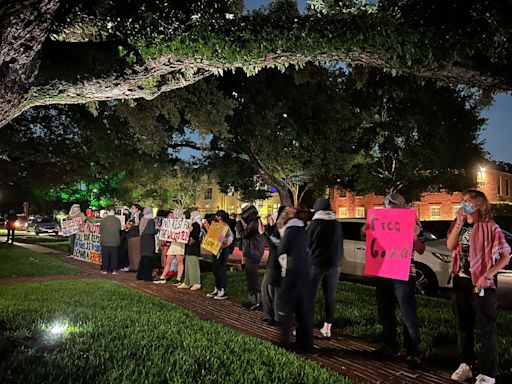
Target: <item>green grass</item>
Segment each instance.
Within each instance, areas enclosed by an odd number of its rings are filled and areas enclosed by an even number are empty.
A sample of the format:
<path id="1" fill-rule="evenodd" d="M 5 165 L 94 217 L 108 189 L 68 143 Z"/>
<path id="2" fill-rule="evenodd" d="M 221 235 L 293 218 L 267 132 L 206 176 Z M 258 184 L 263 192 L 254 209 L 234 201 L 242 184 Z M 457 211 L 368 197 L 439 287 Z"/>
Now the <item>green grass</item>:
<path id="1" fill-rule="evenodd" d="M 427 359 L 445 364 L 454 365 L 458 358 L 457 345 L 456 326 L 450 300 L 417 295 L 418 309 L 421 331 L 421 352 Z M 334 329 L 344 334 L 360 337 L 373 341 L 378 341 L 381 330 L 378 321 L 374 287 L 348 282 L 338 283 Z M 498 339 L 500 354 L 500 375 L 512 381 L 512 311 L 498 310 Z M 237 271 L 228 273 L 228 285 L 227 290 L 229 297 L 244 300 L 248 298 L 245 276 L 243 272 Z M 316 299 L 315 314 L 315 321 L 320 327 L 324 319 L 324 307 L 322 295 L 320 291 Z M 202 273 L 202 285 L 207 290 L 213 289 L 214 285 L 213 275 L 209 273 Z M 260 283 L 263 274 L 260 270 Z M 397 311 L 398 320 L 400 318 L 399 311 Z"/>
<path id="2" fill-rule="evenodd" d="M 30 276 L 79 274 L 83 271 L 80 269 L 48 256 L 41 254 L 13 245 L 2 243 L 0 245 L 0 278 Z"/>
<path id="3" fill-rule="evenodd" d="M 61 281 L 0 286 L 0 329 L 4 336 L 18 344 L 0 362 L 0 383 L 14 382 L 33 383 L 37 382 L 102 383 L 247 383 L 351 383 L 342 377 L 298 356 L 278 348 L 267 342 L 243 335 L 221 325 L 201 320 L 191 313 L 113 282 L 92 280 L 68 282 Z M 55 322 L 68 325 L 61 342 L 54 351 L 36 347 L 29 340 L 36 335 L 45 335 Z M 51 348 L 51 341 L 59 338 L 46 336 L 46 346 Z"/>

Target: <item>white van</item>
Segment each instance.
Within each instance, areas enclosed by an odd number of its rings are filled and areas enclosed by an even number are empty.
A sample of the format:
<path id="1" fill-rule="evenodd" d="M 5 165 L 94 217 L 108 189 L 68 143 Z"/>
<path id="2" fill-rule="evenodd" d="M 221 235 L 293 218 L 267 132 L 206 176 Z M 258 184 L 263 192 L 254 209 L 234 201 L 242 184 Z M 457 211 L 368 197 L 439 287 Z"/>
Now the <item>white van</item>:
<path id="1" fill-rule="evenodd" d="M 449 283 L 451 260 L 451 253 L 446 246 L 446 239 L 438 239 L 428 231 L 423 230 L 426 248 L 423 254 L 414 253 L 417 280 L 416 284 L 418 293 L 429 295 L 433 295 L 441 288 L 452 287 Z M 366 253 L 366 243 L 361 236 L 361 229 L 367 219 L 362 218 L 354 218 L 352 219 L 337 219 L 342 223 L 344 238 L 344 256 L 341 261 L 340 271 L 342 274 L 370 278 L 370 276 L 364 274 Z"/>

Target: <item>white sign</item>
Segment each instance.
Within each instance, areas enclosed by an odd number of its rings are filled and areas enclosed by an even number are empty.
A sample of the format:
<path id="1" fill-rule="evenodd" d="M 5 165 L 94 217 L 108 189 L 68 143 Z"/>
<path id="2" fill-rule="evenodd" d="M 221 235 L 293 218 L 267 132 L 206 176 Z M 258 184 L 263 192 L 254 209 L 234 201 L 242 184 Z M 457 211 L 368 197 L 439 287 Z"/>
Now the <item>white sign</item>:
<path id="1" fill-rule="evenodd" d="M 166 218 L 162 220 L 159 235 L 159 240 L 176 242 L 183 243 L 188 243 L 190 233 L 189 228 L 192 224 L 192 220 L 188 219 L 168 219 Z"/>
<path id="2" fill-rule="evenodd" d="M 61 224 L 61 231 L 63 236 L 70 236 L 77 233 L 79 229 L 79 227 L 83 220 L 80 218 L 73 218 L 75 219 L 70 219 L 62 221 Z"/>

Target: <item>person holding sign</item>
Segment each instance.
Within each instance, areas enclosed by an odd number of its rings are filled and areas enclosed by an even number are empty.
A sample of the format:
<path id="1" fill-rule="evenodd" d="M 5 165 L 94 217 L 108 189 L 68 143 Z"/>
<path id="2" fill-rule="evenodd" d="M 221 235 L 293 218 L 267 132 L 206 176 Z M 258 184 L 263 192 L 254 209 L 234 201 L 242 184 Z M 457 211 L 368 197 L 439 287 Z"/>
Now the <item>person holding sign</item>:
<path id="1" fill-rule="evenodd" d="M 213 272 L 215 279 L 215 288 L 212 292 L 207 294 L 208 297 L 212 297 L 217 300 L 223 300 L 227 298 L 226 287 L 227 289 L 227 261 L 229 254 L 229 247 L 233 241 L 234 236 L 228 224 L 226 223 L 229 219 L 229 215 L 223 210 L 218 210 L 215 215 L 215 221 L 209 226 L 206 220 L 202 222 L 208 230 L 208 234 L 202 244 L 203 248 L 210 250 L 214 248 L 209 246 L 210 242 L 217 243 L 212 245 L 219 251 L 215 252 L 212 252 Z M 212 239 L 215 235 L 216 238 Z"/>
<path id="2" fill-rule="evenodd" d="M 404 281 L 396 278 L 389 278 L 379 277 L 376 289 L 376 297 L 379 319 L 383 329 L 382 334 L 384 345 L 378 352 L 381 356 L 387 356 L 399 353 L 395 308 L 397 303 L 402 314 L 403 322 L 404 345 L 407 355 L 407 359 L 411 368 L 418 368 L 420 361 L 420 352 L 419 347 L 420 343 L 419 322 L 417 314 L 417 305 L 415 296 L 416 272 L 413 260 L 411 256 L 408 279 Z M 416 225 L 412 222 L 410 227 L 414 233 L 411 233 L 412 249 L 422 255 L 425 249 L 422 228 L 416 219 Z M 385 208 L 401 209 L 408 208 L 403 196 L 397 193 L 390 193 L 385 198 Z M 399 222 L 380 224 L 387 232 L 386 236 L 397 236 L 402 230 Z M 364 238 L 372 229 L 372 223 L 366 223 L 362 229 Z M 367 252 L 371 250 L 372 246 L 367 240 Z M 393 257 L 393 253 L 388 250 L 389 258 Z M 377 257 L 384 257 L 386 253 L 382 253 Z M 374 226 L 379 224 L 372 222 Z"/>
<path id="3" fill-rule="evenodd" d="M 498 366 L 498 346 L 496 318 L 497 303 L 496 299 L 497 273 L 508 264 L 511 250 L 504 237 L 502 230 L 492 219 L 491 206 L 485 194 L 477 190 L 468 190 L 462 193 L 461 207 L 448 232 L 447 247 L 453 251 L 451 272 L 453 277 L 453 308 L 457 324 L 458 336 L 458 343 L 462 361 L 459 367 L 450 377 L 454 380 L 462 382 L 473 377 L 473 365 L 475 361 L 474 342 L 475 319 L 477 320 L 480 328 L 481 347 L 479 360 L 479 374 L 476 379 L 476 384 L 494 384 Z"/>
<path id="4" fill-rule="evenodd" d="M 68 216 L 66 220 L 80 219 L 82 221 L 80 222 L 84 222 L 86 218 L 84 213 L 82 212 L 79 204 L 73 204 L 70 209 Z M 74 248 L 76 237 L 76 233 L 69 236 L 69 240 L 68 251 L 69 256 L 73 256 Z"/>
<path id="5" fill-rule="evenodd" d="M 200 251 L 200 246 L 201 220 L 200 214 L 196 209 L 190 213 L 190 218 L 192 221 L 191 227 L 189 228 L 190 234 L 188 243 L 185 248 L 185 276 L 184 283 L 177 288 L 181 288 L 190 289 L 192 292 L 201 288 L 200 273 L 200 265 L 199 261 Z"/>

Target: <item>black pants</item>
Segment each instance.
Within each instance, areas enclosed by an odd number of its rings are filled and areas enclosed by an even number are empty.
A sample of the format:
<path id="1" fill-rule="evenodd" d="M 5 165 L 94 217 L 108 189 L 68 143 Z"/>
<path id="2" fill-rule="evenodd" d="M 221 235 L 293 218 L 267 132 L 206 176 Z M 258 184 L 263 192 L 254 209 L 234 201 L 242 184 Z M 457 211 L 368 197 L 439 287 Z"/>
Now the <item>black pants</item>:
<path id="1" fill-rule="evenodd" d="M 453 280 L 453 309 L 457 324 L 458 338 L 458 344 L 462 362 L 472 366 L 475 362 L 474 341 L 474 330 L 477 319 L 479 325 L 481 342 L 480 358 L 478 360 L 478 368 L 480 373 L 490 377 L 496 377 L 498 365 L 498 353 L 496 315 L 497 310 L 496 289 L 485 289 L 483 298 L 473 291 L 474 287 L 470 278 L 455 276 Z"/>
<path id="2" fill-rule="evenodd" d="M 313 300 L 315 299 L 321 282 L 325 303 L 325 308 L 326 318 L 325 322 L 332 324 L 334 320 L 336 301 L 336 290 L 339 279 L 339 271 L 338 267 L 323 268 L 318 266 L 313 266 L 311 270 L 311 276 L 313 291 Z"/>
<path id="3" fill-rule="evenodd" d="M 250 296 L 255 296 L 259 294 L 259 289 L 260 287 L 258 281 L 258 275 L 259 261 L 245 257 L 244 256 L 245 268 L 245 272 L 247 285 Z"/>
<path id="4" fill-rule="evenodd" d="M 153 280 L 152 273 L 154 268 L 157 262 L 158 257 L 155 254 L 151 255 L 142 255 L 140 259 L 138 267 L 136 276 L 138 280 L 151 281 Z"/>
<path id="5" fill-rule="evenodd" d="M 410 276 L 408 281 L 380 278 L 376 288 L 376 296 L 378 309 L 379 319 L 383 329 L 382 337 L 385 344 L 394 350 L 398 351 L 399 347 L 397 335 L 397 329 L 395 309 L 397 303 L 402 314 L 403 322 L 404 346 L 409 356 L 416 357 L 420 356 L 419 346 L 420 342 L 419 325 L 419 321 L 417 315 L 417 307 L 415 295 L 415 276 Z"/>
<path id="6" fill-rule="evenodd" d="M 221 251 L 218 257 L 214 255 L 212 257 L 213 265 L 212 265 L 215 281 L 215 285 L 218 290 L 222 289 L 226 290 L 227 286 L 227 261 L 229 254 L 229 248 L 225 248 L 221 250 Z"/>
<path id="7" fill-rule="evenodd" d="M 101 266 L 102 271 L 117 271 L 118 267 L 118 258 L 119 246 L 102 246 L 102 268 Z"/>
<path id="8" fill-rule="evenodd" d="M 124 238 L 121 242 L 119 249 L 118 268 L 121 269 L 125 268 L 129 266 L 128 249 L 128 239 Z"/>
<path id="9" fill-rule="evenodd" d="M 6 242 L 10 242 L 8 241 L 10 240 L 12 244 L 14 242 L 15 230 L 16 229 L 7 229 L 7 238 Z"/>
<path id="10" fill-rule="evenodd" d="M 76 238 L 76 234 L 71 234 L 73 235 L 70 235 L 68 239 L 69 239 L 68 248 L 68 253 L 69 255 L 73 255 L 74 253 L 74 247 Z"/>

